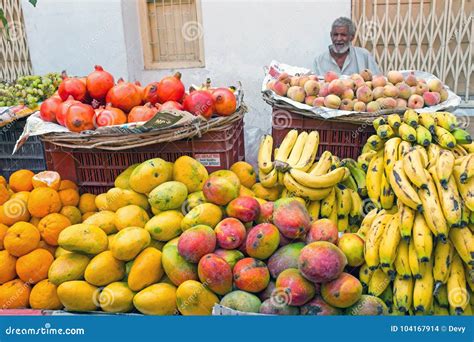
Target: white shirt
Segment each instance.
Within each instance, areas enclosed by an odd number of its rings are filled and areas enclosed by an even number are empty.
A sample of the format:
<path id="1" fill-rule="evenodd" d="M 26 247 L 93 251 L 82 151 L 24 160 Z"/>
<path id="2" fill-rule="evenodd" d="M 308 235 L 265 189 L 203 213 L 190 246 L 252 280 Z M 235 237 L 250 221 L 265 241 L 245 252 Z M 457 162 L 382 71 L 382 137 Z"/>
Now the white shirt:
<path id="1" fill-rule="evenodd" d="M 375 60 L 368 50 L 358 47 L 350 46 L 349 53 L 344 62 L 342 69 L 340 69 L 338 65 L 330 53 L 329 49 L 314 59 L 314 70 L 317 75 L 324 75 L 327 71 L 331 71 L 335 72 L 339 75 L 350 75 L 354 73 L 360 73 L 362 70 L 367 69 L 371 70 L 373 75 L 380 74 L 380 71 Z"/>

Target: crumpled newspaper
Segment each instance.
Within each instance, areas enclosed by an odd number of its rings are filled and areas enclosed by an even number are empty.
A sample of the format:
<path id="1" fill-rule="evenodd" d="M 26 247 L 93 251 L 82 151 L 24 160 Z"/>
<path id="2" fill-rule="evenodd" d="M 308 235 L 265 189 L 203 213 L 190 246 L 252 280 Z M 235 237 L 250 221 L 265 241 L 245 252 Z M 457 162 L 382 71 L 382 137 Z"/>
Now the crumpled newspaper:
<path id="1" fill-rule="evenodd" d="M 309 75 L 313 73 L 310 69 L 293 66 L 273 60 L 268 68 L 262 84 L 262 92 L 270 95 L 273 99 L 285 102 L 299 109 L 307 110 L 326 119 L 334 118 L 347 115 L 361 113 L 356 111 L 350 111 L 327 108 L 328 107 L 314 107 L 293 100 L 287 97 L 280 96 L 272 91 L 267 89 L 266 86 L 269 81 L 278 77 L 281 73 L 285 72 L 292 76 Z M 428 107 L 424 107 L 420 109 L 415 109 L 417 113 L 440 111 L 453 111 L 460 105 L 461 99 L 446 86 L 448 93 L 448 99 L 445 101 L 434 106 Z M 406 76 L 413 71 L 416 77 L 426 79 L 424 80 L 439 79 L 435 76 L 427 72 L 412 70 L 399 70 L 405 76 Z M 351 75 L 344 75 L 340 78 L 349 78 Z"/>

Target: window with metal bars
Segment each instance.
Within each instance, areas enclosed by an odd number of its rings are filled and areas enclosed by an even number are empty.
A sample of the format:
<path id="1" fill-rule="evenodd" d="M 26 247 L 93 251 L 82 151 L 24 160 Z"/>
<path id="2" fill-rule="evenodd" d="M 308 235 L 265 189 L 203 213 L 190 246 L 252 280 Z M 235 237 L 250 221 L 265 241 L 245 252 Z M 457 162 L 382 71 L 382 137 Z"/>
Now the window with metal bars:
<path id="1" fill-rule="evenodd" d="M 204 67 L 203 27 L 202 23 L 201 4 L 199 0 L 140 0 L 140 13 L 141 31 L 144 55 L 145 69 L 162 69 L 183 68 Z"/>

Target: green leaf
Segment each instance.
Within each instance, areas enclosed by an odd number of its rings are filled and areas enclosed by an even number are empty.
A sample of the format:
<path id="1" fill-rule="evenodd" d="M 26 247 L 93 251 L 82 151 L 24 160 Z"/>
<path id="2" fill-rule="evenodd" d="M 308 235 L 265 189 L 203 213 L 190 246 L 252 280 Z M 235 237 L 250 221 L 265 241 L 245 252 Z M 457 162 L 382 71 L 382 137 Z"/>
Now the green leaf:
<path id="1" fill-rule="evenodd" d="M 38 0 L 29 0 L 30 3 L 35 7 L 36 7 L 37 1 Z"/>
<path id="2" fill-rule="evenodd" d="M 5 15 L 4 11 L 1 8 L 0 11 L 0 20 L 2 24 L 2 30 L 6 29 L 6 34 L 8 38 L 10 37 L 8 23 L 6 18 Z"/>

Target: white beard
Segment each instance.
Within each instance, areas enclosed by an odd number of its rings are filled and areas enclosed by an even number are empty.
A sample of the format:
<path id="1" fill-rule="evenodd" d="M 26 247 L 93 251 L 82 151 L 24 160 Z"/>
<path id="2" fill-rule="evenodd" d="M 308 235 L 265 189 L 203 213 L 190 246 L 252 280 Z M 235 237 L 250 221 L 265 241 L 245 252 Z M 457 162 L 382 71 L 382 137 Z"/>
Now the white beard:
<path id="1" fill-rule="evenodd" d="M 331 45 L 331 50 L 336 53 L 338 54 L 342 54 L 347 52 L 349 49 L 351 45 L 351 43 L 350 42 L 343 46 L 344 47 L 339 48 L 334 45 Z"/>

